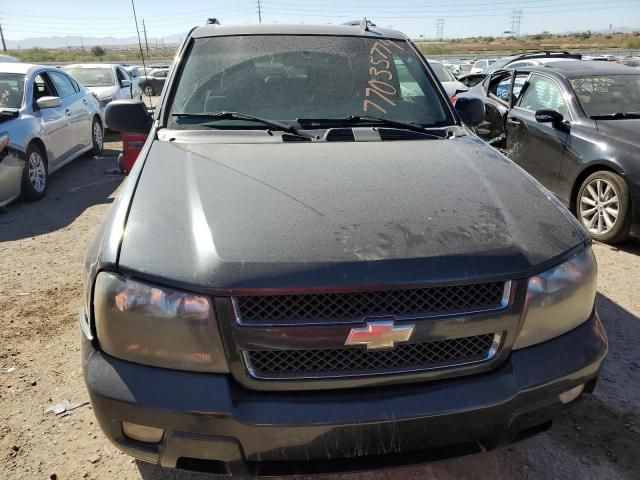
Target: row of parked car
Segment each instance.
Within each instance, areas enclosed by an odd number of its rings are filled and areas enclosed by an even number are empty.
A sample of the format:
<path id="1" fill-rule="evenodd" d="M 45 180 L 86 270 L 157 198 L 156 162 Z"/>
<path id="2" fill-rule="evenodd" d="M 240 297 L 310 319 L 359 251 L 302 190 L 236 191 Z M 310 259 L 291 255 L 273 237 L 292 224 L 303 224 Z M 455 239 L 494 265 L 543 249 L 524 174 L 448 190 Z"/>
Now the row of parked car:
<path id="1" fill-rule="evenodd" d="M 169 67 L 152 68 L 148 70 L 114 64 L 73 64 L 60 68 L 21 63 L 12 57 L 4 56 L 0 59 L 0 208 L 22 195 L 27 200 L 38 200 L 46 194 L 48 175 L 83 154 L 98 155 L 103 149 L 104 130 L 108 127 L 104 113 L 105 107 L 114 100 L 131 99 L 141 99 L 143 95 L 158 95 L 162 89 Z"/>

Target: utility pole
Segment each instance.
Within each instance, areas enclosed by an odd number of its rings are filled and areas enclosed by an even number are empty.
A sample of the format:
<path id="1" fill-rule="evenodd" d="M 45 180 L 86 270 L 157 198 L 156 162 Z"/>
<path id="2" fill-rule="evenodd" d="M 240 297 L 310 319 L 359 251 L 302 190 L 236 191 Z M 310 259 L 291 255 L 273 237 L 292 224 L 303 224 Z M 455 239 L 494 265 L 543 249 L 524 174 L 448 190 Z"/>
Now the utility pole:
<path id="1" fill-rule="evenodd" d="M 263 22 L 262 21 L 262 7 L 261 0 L 257 0 L 257 11 L 259 19 L 259 23 Z"/>
<path id="2" fill-rule="evenodd" d="M 143 24 L 143 28 L 144 36 L 145 40 L 146 52 L 149 53 L 149 50 L 147 38 L 147 33 L 144 18 L 142 22 Z"/>
<path id="3" fill-rule="evenodd" d="M 444 29 L 445 19 L 443 18 L 438 18 L 436 21 L 436 26 L 437 30 L 436 34 L 436 38 L 439 42 L 443 40 Z"/>
<path id="4" fill-rule="evenodd" d="M 523 14 L 523 9 L 513 9 L 511 16 L 511 32 L 512 36 L 516 37 L 520 36 L 520 27 L 522 22 Z"/>
<path id="5" fill-rule="evenodd" d="M 0 23 L 0 36 L 2 43 L 2 44 L 3 49 L 6 53 L 7 49 L 3 33 L 2 26 Z"/>

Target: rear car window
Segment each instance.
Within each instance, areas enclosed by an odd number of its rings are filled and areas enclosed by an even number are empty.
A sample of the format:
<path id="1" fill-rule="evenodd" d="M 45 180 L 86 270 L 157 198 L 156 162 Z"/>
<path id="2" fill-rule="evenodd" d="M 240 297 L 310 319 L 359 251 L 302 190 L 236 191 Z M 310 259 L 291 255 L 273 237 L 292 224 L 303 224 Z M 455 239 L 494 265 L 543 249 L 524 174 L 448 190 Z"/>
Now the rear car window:
<path id="1" fill-rule="evenodd" d="M 0 107 L 9 108 L 20 108 L 22 102 L 24 90 L 25 76 L 24 74 L 0 73 Z"/>
<path id="2" fill-rule="evenodd" d="M 372 115 L 429 126 L 452 125 L 453 120 L 421 61 L 407 42 L 363 37 L 271 35 L 249 36 L 215 37 L 194 39 L 177 83 L 170 113 L 216 113 L 222 111 L 235 111 L 271 119 L 290 122 L 302 117 L 325 118 L 339 118 L 351 115 Z M 169 125 L 175 128 L 186 128 L 203 120 L 179 118 L 169 115 Z M 226 123 L 218 120 L 215 127 L 223 127 Z M 237 120 L 228 120 L 229 125 L 237 124 Z"/>

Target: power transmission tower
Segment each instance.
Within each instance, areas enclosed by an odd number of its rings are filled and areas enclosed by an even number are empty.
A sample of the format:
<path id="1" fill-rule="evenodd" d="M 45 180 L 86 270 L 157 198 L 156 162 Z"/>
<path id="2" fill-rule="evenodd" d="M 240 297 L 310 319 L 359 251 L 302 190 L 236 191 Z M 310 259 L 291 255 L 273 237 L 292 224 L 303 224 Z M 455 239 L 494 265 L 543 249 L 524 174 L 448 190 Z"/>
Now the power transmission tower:
<path id="1" fill-rule="evenodd" d="M 147 33 L 144 18 L 142 22 L 143 24 L 143 28 L 145 43 L 146 48 L 146 52 L 149 53 L 149 50 L 147 38 Z"/>
<path id="2" fill-rule="evenodd" d="M 262 21 L 262 5 L 261 0 L 257 0 L 257 11 L 259 19 L 259 23 L 263 22 Z"/>
<path id="3" fill-rule="evenodd" d="M 511 16 L 511 35 L 515 37 L 520 36 L 520 29 L 523 17 L 523 9 L 513 9 Z"/>
<path id="4" fill-rule="evenodd" d="M 436 21 L 436 27 L 437 29 L 436 38 L 439 42 L 443 40 L 444 29 L 445 19 L 443 18 L 438 18 Z"/>

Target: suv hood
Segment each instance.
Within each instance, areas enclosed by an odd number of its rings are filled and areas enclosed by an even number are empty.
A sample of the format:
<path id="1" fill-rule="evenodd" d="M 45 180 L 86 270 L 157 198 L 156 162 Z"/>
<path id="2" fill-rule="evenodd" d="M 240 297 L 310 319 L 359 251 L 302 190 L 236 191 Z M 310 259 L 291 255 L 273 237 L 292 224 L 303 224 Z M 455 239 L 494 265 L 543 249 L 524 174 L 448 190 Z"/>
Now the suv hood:
<path id="1" fill-rule="evenodd" d="M 520 168 L 473 136 L 446 140 L 245 144 L 177 143 L 154 140 L 144 165 L 130 208 L 119 257 L 119 269 L 184 288 L 212 288 L 228 290 L 248 288 L 298 288 L 366 285 L 466 282 L 482 279 L 516 279 L 548 267 L 586 239 L 568 212 Z"/>

